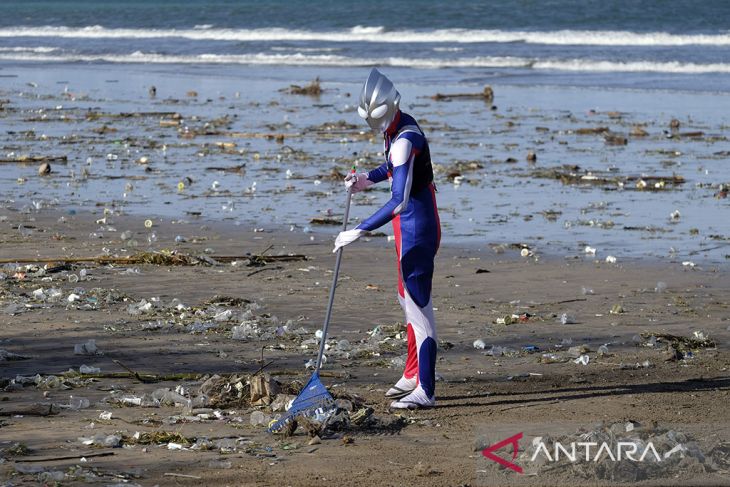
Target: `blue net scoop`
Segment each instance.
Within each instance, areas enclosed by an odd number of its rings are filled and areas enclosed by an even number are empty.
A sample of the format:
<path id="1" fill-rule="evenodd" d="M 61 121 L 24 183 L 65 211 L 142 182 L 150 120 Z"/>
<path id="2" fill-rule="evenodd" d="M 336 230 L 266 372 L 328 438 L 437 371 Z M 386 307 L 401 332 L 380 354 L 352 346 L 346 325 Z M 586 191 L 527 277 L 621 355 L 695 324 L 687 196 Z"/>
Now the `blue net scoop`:
<path id="1" fill-rule="evenodd" d="M 335 402 L 333 398 L 321 381 L 317 372 L 315 372 L 297 397 L 293 401 L 291 406 L 281 418 L 270 424 L 268 431 L 274 433 L 281 432 L 289 424 L 298 417 L 303 416 L 317 421 L 323 423 L 335 412 L 336 408 Z"/>

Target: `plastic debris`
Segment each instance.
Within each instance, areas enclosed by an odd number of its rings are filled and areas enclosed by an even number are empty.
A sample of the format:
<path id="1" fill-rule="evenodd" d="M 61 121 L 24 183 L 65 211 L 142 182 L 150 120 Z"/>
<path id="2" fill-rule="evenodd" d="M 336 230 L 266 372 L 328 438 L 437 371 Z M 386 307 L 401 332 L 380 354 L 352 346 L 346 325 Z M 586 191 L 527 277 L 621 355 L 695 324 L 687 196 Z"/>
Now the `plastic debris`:
<path id="1" fill-rule="evenodd" d="M 250 424 L 253 426 L 267 426 L 271 420 L 270 416 L 266 415 L 261 411 L 255 411 L 251 413 L 250 420 Z"/>
<path id="2" fill-rule="evenodd" d="M 588 365 L 590 359 L 588 355 L 581 355 L 573 361 L 574 363 L 582 365 Z"/>
<path id="3" fill-rule="evenodd" d="M 70 396 L 69 401 L 69 408 L 73 410 L 85 409 L 90 407 L 90 400 L 84 397 L 74 396 Z"/>
<path id="4" fill-rule="evenodd" d="M 480 339 L 478 339 L 473 342 L 473 347 L 476 349 L 482 350 L 486 348 L 486 345 L 484 341 Z"/>
<path id="5" fill-rule="evenodd" d="M 100 433 L 91 437 L 79 437 L 78 440 L 82 445 L 89 446 L 100 446 L 109 448 L 113 448 L 121 446 L 122 441 L 122 437 L 116 434 L 110 435 L 105 435 Z"/>
<path id="6" fill-rule="evenodd" d="M 620 304 L 614 304 L 611 309 L 610 312 L 610 314 L 623 314 L 625 311 L 622 305 Z"/>
<path id="7" fill-rule="evenodd" d="M 97 355 L 98 351 L 96 344 L 95 339 L 90 339 L 86 342 L 74 345 L 74 355 Z"/>
<path id="8" fill-rule="evenodd" d="M 576 324 L 576 320 L 575 320 L 574 316 L 571 315 L 567 313 L 562 313 L 560 316 L 560 323 L 564 325 L 569 324 Z"/>

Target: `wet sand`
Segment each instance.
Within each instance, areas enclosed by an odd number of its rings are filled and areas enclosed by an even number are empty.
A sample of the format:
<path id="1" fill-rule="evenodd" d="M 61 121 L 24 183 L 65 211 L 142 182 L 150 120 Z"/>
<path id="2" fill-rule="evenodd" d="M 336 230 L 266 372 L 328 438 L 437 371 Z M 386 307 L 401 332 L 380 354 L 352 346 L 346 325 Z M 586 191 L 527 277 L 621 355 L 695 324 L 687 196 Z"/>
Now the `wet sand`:
<path id="1" fill-rule="evenodd" d="M 401 373 L 392 363 L 405 353 L 405 342 L 391 333 L 389 340 L 374 345 L 368 332 L 379 326 L 388 331 L 403 320 L 395 296 L 395 259 L 392 244 L 379 236 L 346 248 L 331 329 L 332 347 L 345 338 L 352 347 L 370 351 L 346 357 L 330 350 L 323 380 L 334 391 L 360 395 L 378 420 L 369 431 L 333 432 L 313 447 L 302 430 L 283 440 L 248 422 L 256 407 L 225 408 L 220 419 L 179 419 L 183 408 L 123 406 L 109 399 L 116 391 L 139 396 L 162 387 L 196 392 L 206 374 L 252 374 L 271 361 L 264 370 L 283 384 L 309 378 L 303 363 L 317 355 L 315 346 L 301 347 L 322 323 L 333 263 L 330 235 L 289 232 L 287 228 L 156 219 L 150 231 L 141 216 L 109 214 L 101 232 L 103 212 L 70 214 L 49 209 L 24 213 L 2 209 L 0 258 L 17 259 L 130 254 L 149 250 L 176 249 L 192 255 L 226 256 L 304 254 L 307 260 L 250 266 L 241 258 L 236 265 L 198 266 L 74 264 L 72 268 L 18 280 L 7 265 L 0 286 L 0 348 L 28 358 L 0 362 L 0 412 L 23 411 L 35 403 L 66 405 L 72 396 L 90 399 L 89 409 L 53 409 L 51 416 L 13 415 L 0 417 L 0 477 L 18 485 L 35 485 L 46 474 L 31 470 L 74 471 L 60 483 L 73 486 L 92 478 L 107 485 L 126 480 L 131 485 L 361 485 L 364 480 L 377 485 L 493 485 L 482 478 L 480 435 L 510 425 L 526 429 L 547 423 L 591 426 L 632 420 L 651 427 L 678 425 L 693 434 L 705 452 L 727 437 L 728 359 L 730 287 L 722 267 L 622 260 L 613 265 L 603 261 L 542 256 L 521 257 L 515 247 L 497 253 L 489 246 L 447 245 L 439 252 L 433 293 L 439 336 L 437 407 L 433 410 L 401 413 L 402 421 L 388 411 L 383 393 Z M 80 437 L 170 431 L 190 438 L 233 439 L 233 452 L 170 450 L 167 444 L 113 448 L 82 445 Z M 72 382 L 72 389 L 14 385 L 15 376 L 54 375 L 85 365 L 101 368 L 102 375 L 127 372 L 119 363 L 140 374 L 202 374 L 198 377 L 145 383 L 133 378 L 106 377 Z M 644 332 L 690 337 L 700 330 L 716 342 L 716 347 L 694 349 L 693 356 L 669 361 L 664 341 L 648 348 Z M 695 463 L 674 468 L 660 484 L 727 484 L 727 474 Z M 230 332 L 249 308 L 249 318 L 265 329 L 288 323 L 288 330 L 306 328 L 306 334 L 234 340 Z M 519 480 L 535 485 L 604 485 L 608 479 L 582 479 L 562 469 Z M 234 319 L 215 322 L 204 304 L 216 295 L 242 298 L 258 304 L 221 305 L 216 311 L 231 309 Z M 589 363 L 541 363 L 542 353 L 565 355 L 568 348 L 586 344 Z M 203 312 L 196 320 L 219 325 L 201 333 L 190 333 L 188 326 L 196 321 L 193 310 L 179 311 L 169 306 L 174 298 Z M 74 355 L 74 345 L 95 339 L 99 355 Z M 148 314 L 130 315 L 129 304 L 160 299 Z M 45 302 L 32 295 L 38 288 L 61 290 L 58 302 Z M 498 324 L 505 316 L 529 313 L 528 319 L 507 325 Z M 85 268 L 88 278 L 72 284 L 67 278 Z M 508 347 L 504 356 L 484 355 L 494 346 Z M 19 443 L 30 449 L 12 454 L 8 449 Z M 568 313 L 576 323 L 560 324 L 562 313 Z M 486 342 L 484 351 L 472 346 L 477 338 Z M 114 453 L 109 456 L 79 458 L 90 453 Z M 72 304 L 66 298 L 74 291 L 81 297 Z M 112 412 L 111 420 L 98 418 L 103 411 Z M 606 343 L 608 356 L 596 353 Z M 146 243 L 151 230 L 157 242 Z M 502 483 L 511 477 L 497 472 Z M 531 344 L 540 351 L 522 349 Z"/>
<path id="2" fill-rule="evenodd" d="M 354 100 L 361 84 L 362 70 L 306 67 L 55 65 L 30 64 L 4 65 L 0 85 L 0 119 L 6 129 L 0 132 L 0 202 L 18 210 L 39 206 L 89 210 L 101 205 L 139 215 L 179 218 L 192 211 L 209 220 L 226 220 L 251 224 L 271 222 L 305 232 L 311 220 L 341 206 L 341 175 L 355 164 L 365 171 L 382 162 L 382 137 L 370 133 L 356 114 Z M 533 86 L 493 85 L 494 100 L 480 96 L 453 98 L 440 95 L 481 94 L 485 86 L 456 75 L 445 82 L 443 71 L 388 70 L 403 95 L 403 108 L 417 118 L 429 138 L 446 244 L 523 243 L 540 252 L 558 255 L 580 255 L 587 244 L 597 249 L 599 257 L 640 258 L 661 262 L 689 260 L 701 265 L 726 263 L 730 238 L 725 224 L 730 183 L 726 169 L 729 123 L 727 94 Z M 353 218 L 367 218 L 387 195 L 387 184 L 354 198 Z M 320 96 L 293 95 L 290 85 L 305 86 L 318 76 L 322 78 Z M 52 173 L 38 178 L 39 165 L 48 159 Z"/>

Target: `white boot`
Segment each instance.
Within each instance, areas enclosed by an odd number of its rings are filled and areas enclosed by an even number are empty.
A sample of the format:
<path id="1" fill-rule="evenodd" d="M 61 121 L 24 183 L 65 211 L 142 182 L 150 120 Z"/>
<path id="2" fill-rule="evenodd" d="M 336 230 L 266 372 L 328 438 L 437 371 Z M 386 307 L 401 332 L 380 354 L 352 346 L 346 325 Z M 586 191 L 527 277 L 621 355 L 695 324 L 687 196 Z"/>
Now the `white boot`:
<path id="1" fill-rule="evenodd" d="M 385 393 L 386 398 L 398 399 L 406 396 L 413 392 L 417 385 L 417 380 L 415 376 L 409 379 L 403 376 L 402 376 L 396 384 Z"/>
<path id="2" fill-rule="evenodd" d="M 419 385 L 415 390 L 401 399 L 394 401 L 390 404 L 390 408 L 395 409 L 412 409 L 429 408 L 435 406 L 435 397 L 428 397 L 423 389 Z"/>

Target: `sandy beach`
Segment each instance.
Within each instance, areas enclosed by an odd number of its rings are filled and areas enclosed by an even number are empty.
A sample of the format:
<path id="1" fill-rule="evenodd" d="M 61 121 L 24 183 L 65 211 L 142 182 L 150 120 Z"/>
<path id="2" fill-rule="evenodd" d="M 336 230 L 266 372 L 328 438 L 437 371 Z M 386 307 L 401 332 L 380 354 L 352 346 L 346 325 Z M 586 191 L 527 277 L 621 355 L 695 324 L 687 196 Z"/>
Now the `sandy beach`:
<path id="1" fill-rule="evenodd" d="M 286 2 L 159 0 L 44 2 L 7 0 L 0 22 L 0 487 L 33 485 L 135 487 L 202 485 L 313 486 L 730 485 L 730 371 L 729 193 L 730 15 L 727 1 L 555 2 L 537 12 L 512 2 L 399 2 L 403 17 L 379 2 L 311 2 L 307 9 Z M 431 297 L 437 325 L 436 408 L 394 412 L 383 394 L 402 376 L 407 334 L 396 295 L 397 267 L 390 224 L 345 248 L 321 377 L 336 402 L 319 420 L 302 417 L 275 435 L 267 430 L 305 387 L 316 359 L 335 261 L 332 249 L 344 212 L 343 176 L 354 166 L 364 172 L 383 163 L 383 138 L 358 117 L 358 94 L 373 65 L 391 79 L 402 97 L 399 107 L 415 117 L 428 138 L 442 232 Z M 390 196 L 385 182 L 353 195 L 350 227 L 372 215 Z"/>
<path id="2" fill-rule="evenodd" d="M 707 452 L 721 443 L 728 391 L 727 321 L 728 285 L 720 268 L 594 262 L 555 258 L 522 258 L 516 249 L 497 254 L 490 248 L 447 246 L 439 253 L 433 298 L 439 327 L 438 408 L 393 416 L 382 395 L 401 372 L 395 363 L 405 352 L 405 341 L 394 332 L 402 321 L 393 290 L 394 274 L 392 245 L 379 237 L 346 250 L 323 379 L 335 394 L 352 395 L 374 411 L 370 427 L 330 432 L 313 446 L 304 430 L 282 440 L 249 423 L 252 412 L 260 410 L 270 417 L 271 407 L 252 407 L 243 400 L 238 407 L 186 409 L 182 406 L 142 407 L 120 403 L 121 396 L 140 397 L 161 388 L 181 388 L 191 399 L 210 375 L 249 377 L 266 364 L 265 372 L 285 386 L 308 378 L 303 363 L 317 355 L 311 340 L 323 317 L 333 261 L 330 237 L 271 229 L 155 219 L 156 249 L 175 249 L 185 255 L 240 256 L 235 265 L 194 266 L 77 264 L 38 276 L 27 268 L 21 280 L 8 273 L 2 281 L 3 336 L 0 348 L 22 357 L 2 362 L 2 447 L 24 446 L 1 465 L 3 476 L 15 485 L 35 484 L 41 472 L 76 472 L 64 485 L 75 485 L 89 480 L 147 485 L 183 485 L 204 482 L 231 485 L 359 485 L 362 475 L 379 484 L 480 485 L 480 436 L 515 424 L 526 430 L 549 423 L 589 429 L 633 420 L 646 429 L 668 427 L 686 432 Z M 52 210 L 26 214 L 2 210 L 2 259 L 52 258 L 136 254 L 118 236 L 124 231 L 140 242 L 150 231 L 137 216 L 106 214 L 106 224 L 117 228 L 117 234 L 89 240 L 104 212 L 64 215 Z M 728 478 L 691 458 L 669 468 L 663 483 L 721 485 Z M 692 337 L 696 331 L 712 338 L 717 345 L 670 357 L 667 338 L 650 347 L 642 333 Z M 601 485 L 605 478 L 577 479 L 567 468 L 533 476 L 533 484 Z M 174 438 L 143 446 L 132 439 L 136 433 L 170 432 L 188 439 L 182 450 L 171 450 Z M 246 311 L 261 328 L 261 335 L 234 341 L 232 331 Z M 307 260 L 251 266 L 246 254 L 305 255 Z M 82 444 L 95 436 L 119 435 L 122 449 Z M 74 346 L 94 339 L 98 351 L 91 355 L 74 355 Z M 65 373 L 84 365 L 101 369 L 83 379 Z M 590 360 L 588 365 L 575 364 L 569 348 L 577 346 Z M 72 397 L 89 399 L 88 408 L 68 409 Z M 220 444 L 197 450 L 189 448 L 201 437 Z M 10 230 L 21 226 L 38 229 L 28 238 Z M 144 300 L 155 305 L 137 314 L 129 309 Z M 200 333 L 190 326 L 194 322 L 214 324 Z M 288 331 L 278 336 L 265 331 L 286 324 Z M 350 356 L 337 350 L 340 340 L 348 340 Z M 554 354 L 563 363 L 544 363 L 543 354 Z M 512 314 L 525 317 L 507 325 L 499 323 Z M 63 379 L 59 386 L 44 381 L 50 374 Z M 385 331 L 375 339 L 368 333 L 378 326 Z M 232 319 L 211 318 L 230 309 Z M 364 316 L 351 313 L 352 309 L 375 310 Z M 85 279 L 69 283 L 69 276 L 82 273 Z M 146 383 L 129 375 L 130 370 L 150 380 Z M 569 313 L 571 324 L 561 324 L 561 314 Z M 478 338 L 484 341 L 484 350 L 473 347 Z M 505 355 L 487 355 L 501 346 Z M 220 296 L 240 298 L 247 301 L 227 301 Z M 502 472 L 495 482 L 509 482 Z M 347 473 L 337 465 L 348 463 Z"/>

